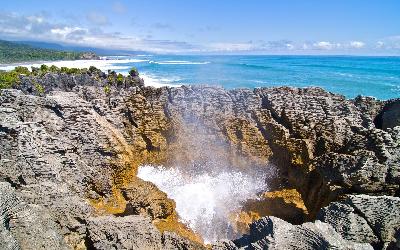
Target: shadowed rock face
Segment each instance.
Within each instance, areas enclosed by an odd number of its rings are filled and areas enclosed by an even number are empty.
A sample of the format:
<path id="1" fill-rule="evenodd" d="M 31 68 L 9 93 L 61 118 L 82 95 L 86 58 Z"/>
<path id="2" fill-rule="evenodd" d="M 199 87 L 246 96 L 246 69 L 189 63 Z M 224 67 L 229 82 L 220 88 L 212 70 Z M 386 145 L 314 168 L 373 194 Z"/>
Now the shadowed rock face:
<path id="1" fill-rule="evenodd" d="M 374 99 L 359 97 L 354 100 L 346 100 L 343 96 L 330 93 L 318 88 L 271 88 L 227 90 L 221 88 L 202 86 L 157 89 L 142 86 L 143 82 L 135 78 L 127 84 L 115 85 L 108 93 L 103 90 L 105 76 L 100 79 L 87 74 L 73 76 L 49 73 L 36 79 L 24 77 L 18 90 L 3 90 L 0 97 L 0 178 L 7 193 L 14 193 L 20 203 L 36 207 L 32 215 L 42 226 L 37 230 L 53 230 L 58 249 L 64 247 L 133 248 L 144 238 L 150 248 L 173 248 L 199 248 L 199 238 L 177 221 L 174 202 L 152 184 L 136 178 L 137 166 L 145 163 L 171 166 L 191 163 L 206 166 L 208 161 L 244 171 L 265 170 L 272 164 L 279 170 L 278 178 L 270 181 L 271 193 L 262 194 L 260 201 L 249 201 L 247 212 L 255 214 L 253 220 L 265 216 L 278 216 L 297 224 L 317 218 L 325 222 L 309 223 L 295 226 L 273 217 L 264 217 L 259 236 L 255 236 L 254 225 L 250 227 L 250 236 L 239 241 L 225 242 L 215 246 L 225 249 L 274 247 L 292 249 L 296 242 L 287 241 L 287 237 L 300 240 L 310 233 L 314 235 L 303 247 L 324 248 L 355 244 L 353 248 L 369 246 L 396 246 L 398 216 L 392 216 L 394 224 L 387 229 L 387 223 L 376 222 L 367 212 L 379 213 L 385 206 L 373 206 L 370 195 L 399 196 L 400 174 L 400 125 L 396 115 L 398 101 L 382 102 Z M 25 242 L 37 240 L 27 237 L 22 241 L 24 223 L 17 221 L 13 228 L 5 227 L 3 236 L 8 238 L 11 246 L 24 246 Z M 44 94 L 33 92 L 33 82 L 40 82 L 46 90 Z M 330 203 L 358 193 L 368 194 L 340 203 Z M 341 225 L 357 225 L 359 229 L 342 229 Z M 334 222 L 332 214 L 338 214 L 344 219 Z M 377 198 L 376 204 L 388 202 Z M 367 208 L 359 207 L 361 203 L 368 203 Z M 10 211 L 2 206 L 1 214 Z M 41 211 L 47 211 L 44 218 Z M 162 231 L 157 231 L 152 223 Z M 400 212 L 396 206 L 393 211 Z"/>

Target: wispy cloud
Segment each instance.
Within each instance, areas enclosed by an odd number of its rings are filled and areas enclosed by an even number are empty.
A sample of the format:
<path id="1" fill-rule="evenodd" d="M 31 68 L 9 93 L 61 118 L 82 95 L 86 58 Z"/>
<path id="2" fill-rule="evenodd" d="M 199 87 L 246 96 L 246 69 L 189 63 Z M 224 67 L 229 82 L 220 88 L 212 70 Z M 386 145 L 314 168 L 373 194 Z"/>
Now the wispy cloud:
<path id="1" fill-rule="evenodd" d="M 191 43 L 189 42 L 164 39 L 156 39 L 157 35 L 155 30 L 167 30 L 172 33 L 178 30 L 167 23 L 156 22 L 147 26 L 151 31 L 137 35 L 115 32 L 106 32 L 103 26 L 110 23 L 107 17 L 94 12 L 89 13 L 87 16 L 90 25 L 83 25 L 73 20 L 64 20 L 65 23 L 52 20 L 52 17 L 43 13 L 32 15 L 21 15 L 9 12 L 0 12 L 0 36 L 4 38 L 25 40 L 26 39 L 39 40 L 73 44 L 77 45 L 132 50 L 142 50 L 163 53 L 261 53 L 304 54 L 313 53 L 317 54 L 352 53 L 367 51 L 373 51 L 379 53 L 390 51 L 400 52 L 400 36 L 392 36 L 373 41 L 368 42 L 356 40 L 342 41 L 331 41 L 327 40 L 319 41 L 309 41 L 275 40 L 271 41 L 263 40 L 256 40 L 237 42 L 221 42 L 217 41 L 213 42 Z M 208 27 L 210 31 L 215 29 L 212 27 Z"/>
<path id="2" fill-rule="evenodd" d="M 376 43 L 376 48 L 390 50 L 400 50 L 400 35 L 396 35 L 394 36 L 390 36 L 380 39 L 381 40 Z"/>
<path id="3" fill-rule="evenodd" d="M 26 16 L 13 13 L 3 13 L 0 13 L 0 36 L 15 39 L 26 39 L 41 40 L 65 43 L 88 46 L 120 49 L 141 50 L 145 50 L 157 52 L 177 52 L 185 50 L 192 51 L 196 50 L 195 46 L 186 42 L 169 40 L 142 39 L 132 35 L 127 35 L 115 32 L 105 32 L 99 27 L 91 29 L 77 25 L 57 23 L 52 22 L 41 15 L 32 15 Z M 108 21 L 101 17 L 96 16 L 95 21 L 99 24 Z"/>
<path id="4" fill-rule="evenodd" d="M 350 45 L 350 47 L 358 49 L 363 48 L 365 47 L 365 43 L 360 41 L 351 41 L 349 45 Z"/>
<path id="5" fill-rule="evenodd" d="M 105 25 L 109 25 L 110 23 L 108 17 L 100 13 L 94 11 L 90 11 L 92 12 L 87 13 L 86 17 L 89 22 L 95 25 L 103 26 Z"/>
<path id="6" fill-rule="evenodd" d="M 313 48 L 323 50 L 331 50 L 337 47 L 339 46 L 337 45 L 341 46 L 339 44 L 335 44 L 327 41 L 319 41 L 321 42 L 317 42 L 313 44 Z"/>

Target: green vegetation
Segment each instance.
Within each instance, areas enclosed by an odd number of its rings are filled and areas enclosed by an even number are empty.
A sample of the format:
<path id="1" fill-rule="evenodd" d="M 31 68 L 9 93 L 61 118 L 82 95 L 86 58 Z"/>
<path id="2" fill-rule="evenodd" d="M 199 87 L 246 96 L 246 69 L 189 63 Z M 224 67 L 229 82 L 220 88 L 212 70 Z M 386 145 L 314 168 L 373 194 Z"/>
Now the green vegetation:
<path id="1" fill-rule="evenodd" d="M 17 66 L 14 70 L 8 71 L 0 71 L 0 89 L 12 88 L 14 85 L 19 83 L 20 81 L 19 75 L 23 75 L 27 76 L 31 75 L 36 76 L 42 76 L 48 73 L 57 73 L 76 74 L 85 73 L 89 71 L 86 69 L 71 68 L 63 67 L 59 68 L 55 65 L 49 66 L 43 64 L 39 67 L 31 67 L 31 72 L 27 67 Z M 36 89 L 40 93 L 44 93 L 43 86 L 37 83 L 33 83 Z M 93 67 L 92 70 L 96 72 L 101 71 Z"/>
<path id="2" fill-rule="evenodd" d="M 56 67 L 58 66 L 53 65 L 51 67 L 50 65 L 49 71 L 53 73 L 57 73 L 60 72 L 60 68 Z"/>
<path id="3" fill-rule="evenodd" d="M 35 88 L 38 93 L 43 94 L 44 94 L 44 89 L 42 85 L 36 82 L 33 82 Z"/>
<path id="4" fill-rule="evenodd" d="M 82 58 L 85 53 L 79 52 L 74 52 L 60 51 L 47 49 L 35 48 L 28 45 L 20 44 L 8 41 L 0 40 L 0 63 L 10 63 L 28 61 L 47 60 L 45 61 L 62 60 L 74 60 Z"/>
<path id="5" fill-rule="evenodd" d="M 61 67 L 60 71 L 61 73 L 72 74 L 77 74 L 81 73 L 81 69 L 75 68 L 73 68 Z"/>
<path id="6" fill-rule="evenodd" d="M 18 66 L 14 69 L 14 73 L 15 72 L 19 74 L 26 75 L 30 75 L 31 73 L 27 67 L 19 66 Z"/>
<path id="7" fill-rule="evenodd" d="M 117 84 L 123 84 L 124 80 L 124 76 L 120 73 L 117 75 Z"/>
<path id="8" fill-rule="evenodd" d="M 14 70 L 12 71 L 0 71 L 0 89 L 11 88 L 15 84 L 19 83 L 19 73 L 18 73 Z"/>
<path id="9" fill-rule="evenodd" d="M 20 76 L 29 76 L 29 80 L 38 93 L 43 94 L 45 91 L 44 87 L 35 80 L 40 79 L 49 73 L 56 74 L 88 74 L 92 76 L 96 81 L 103 82 L 105 80 L 104 92 L 108 95 L 111 91 L 111 86 L 120 86 L 134 83 L 129 75 L 126 79 L 122 74 L 109 70 L 107 75 L 100 70 L 93 66 L 89 67 L 89 69 L 85 68 L 82 69 L 62 67 L 60 68 L 54 65 L 50 66 L 44 65 L 39 66 L 41 67 L 31 67 L 31 71 L 26 67 L 18 66 L 14 69 L 10 71 L 0 71 L 0 89 L 13 88 L 15 85 L 20 83 Z M 136 69 L 133 70 L 136 72 Z"/>
<path id="10" fill-rule="evenodd" d="M 134 67 L 130 69 L 132 70 L 129 71 L 129 75 L 133 77 L 138 76 L 139 76 L 139 74 L 138 70 Z"/>
<path id="11" fill-rule="evenodd" d="M 104 87 L 104 91 L 107 95 L 110 94 L 111 90 L 110 86 L 109 85 L 105 85 Z"/>

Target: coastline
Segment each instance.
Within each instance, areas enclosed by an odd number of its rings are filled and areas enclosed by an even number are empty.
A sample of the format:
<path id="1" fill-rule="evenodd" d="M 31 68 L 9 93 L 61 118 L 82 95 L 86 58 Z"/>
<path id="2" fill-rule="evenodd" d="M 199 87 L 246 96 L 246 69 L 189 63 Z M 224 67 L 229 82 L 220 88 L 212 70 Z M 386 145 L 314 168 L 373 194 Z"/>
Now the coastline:
<path id="1" fill-rule="evenodd" d="M 354 98 L 359 95 L 366 96 L 372 96 L 381 100 L 386 100 L 400 97 L 400 77 L 397 59 L 375 59 L 348 57 L 339 59 L 332 57 L 328 60 L 326 56 L 312 57 L 298 57 L 288 56 L 284 57 L 268 56 L 217 56 L 213 57 L 205 56 L 157 55 L 143 55 L 139 56 L 107 56 L 97 60 L 42 61 L 14 63 L 0 66 L 0 69 L 9 70 L 18 65 L 38 67 L 42 64 L 73 68 L 87 68 L 92 65 L 105 72 L 111 69 L 126 76 L 131 67 L 136 67 L 140 72 L 140 77 L 144 79 L 146 86 L 162 87 L 166 86 L 173 87 L 185 85 L 199 85 L 204 84 L 222 86 L 227 89 L 287 86 L 302 88 L 312 86 L 317 86 L 335 93 L 339 93 L 349 98 Z"/>
<path id="2" fill-rule="evenodd" d="M 149 60 L 137 59 L 105 59 L 108 58 L 118 58 L 118 56 L 111 56 L 109 57 L 100 57 L 103 59 L 97 60 L 73 60 L 51 61 L 41 61 L 25 62 L 5 64 L 0 64 L 0 70 L 11 70 L 18 66 L 26 67 L 29 69 L 32 67 L 39 67 L 43 64 L 49 66 L 54 65 L 58 67 L 79 68 L 89 68 L 91 65 L 105 72 L 109 70 L 113 70 L 126 76 L 131 66 L 127 66 L 122 64 L 141 62 L 145 62 Z M 141 73 L 140 76 L 144 81 L 146 86 L 150 86 L 158 88 L 167 86 L 168 87 L 178 87 L 182 85 L 168 83 L 167 81 L 163 81 L 162 79 L 158 79 L 154 76 L 143 73 Z"/>
<path id="3" fill-rule="evenodd" d="M 108 235 L 115 231 L 125 239 L 137 239 L 125 234 L 133 231 L 127 225 L 151 226 L 155 229 L 149 233 L 151 242 L 158 242 L 169 230 L 176 233 L 176 240 L 186 238 L 191 245 L 200 236 L 206 243 L 221 244 L 218 240 L 228 238 L 231 246 L 252 244 L 254 238 L 239 238 L 248 231 L 242 231 L 241 225 L 259 226 L 261 232 L 274 235 L 271 229 L 257 222 L 273 223 L 278 227 L 289 228 L 288 236 L 295 235 L 295 241 L 306 242 L 298 233 L 306 230 L 307 234 L 318 235 L 317 241 L 326 242 L 332 236 L 321 234 L 329 229 L 339 249 L 363 241 L 365 245 L 376 244 L 374 240 L 364 239 L 364 234 L 356 234 L 354 240 L 347 241 L 344 233 L 335 227 L 336 221 L 349 227 L 372 230 L 370 226 L 355 224 L 348 220 L 358 215 L 351 209 L 352 204 L 378 204 L 359 207 L 364 211 L 374 211 L 365 220 L 374 221 L 374 214 L 384 213 L 388 220 L 398 221 L 400 199 L 394 195 L 392 187 L 397 187 L 396 180 L 388 177 L 397 170 L 398 154 L 397 139 L 399 134 L 398 122 L 387 116 L 394 113 L 397 104 L 366 98 L 353 101 L 319 88 L 291 88 L 287 87 L 229 90 L 213 87 L 189 86 L 185 89 L 176 88 L 166 89 L 138 88 L 133 92 L 120 91 L 114 83 L 110 92 L 105 91 L 101 83 L 88 85 L 89 79 L 62 74 L 62 80 L 41 73 L 35 78 L 27 77 L 19 90 L 7 90 L 2 93 L 2 126 L 6 134 L 1 142 L 4 149 L 18 149 L 23 156 L 17 158 L 3 170 L 9 179 L 32 192 L 39 203 L 55 196 L 48 208 L 55 219 L 70 228 L 77 224 L 64 219 L 63 214 L 79 216 L 79 226 L 90 230 L 77 238 L 80 242 L 101 232 Z M 40 183 L 59 185 L 58 175 L 66 176 L 66 183 L 72 183 L 65 192 L 54 188 L 40 189 L 48 192 L 40 192 L 23 182 L 32 179 Z M 113 183 L 100 186 L 101 196 L 93 190 L 90 197 L 93 213 L 83 213 L 79 207 L 86 203 L 86 190 L 95 189 L 82 180 L 82 176 L 94 183 Z M 169 159 L 176 168 L 171 172 L 150 167 L 136 175 L 138 168 L 145 165 L 163 166 Z M 29 93 L 39 83 L 52 94 Z M 32 156 L 32 149 L 43 148 L 38 154 L 33 154 L 33 160 L 39 165 L 28 165 L 24 159 Z M 111 173 L 100 171 L 114 158 L 116 164 Z M 73 205 L 62 200 L 61 206 L 55 193 L 63 195 L 60 199 L 70 199 L 70 194 L 74 195 Z M 257 181 L 261 174 L 256 171 L 261 170 L 267 178 L 265 190 L 262 182 Z M 239 233 L 230 231 L 231 213 Z M 42 173 L 54 173 L 50 181 L 46 175 L 33 175 L 36 168 Z M 371 189 L 354 193 L 360 182 Z M 332 187 L 341 189 L 347 200 L 342 200 Z M 391 244 L 394 236 L 390 235 L 387 239 L 381 240 L 379 244 Z M 203 185 L 214 185 L 219 193 L 213 196 L 214 189 L 203 189 Z M 220 169 L 222 174 L 202 173 L 209 169 Z M 259 188 L 264 191 L 257 200 L 252 199 Z M 19 194 L 20 190 L 12 187 L 5 191 Z M 111 148 L 121 149 L 116 155 L 108 153 Z M 13 179 L 23 169 L 23 180 Z M 23 131 L 17 134 L 19 144 L 15 146 L 15 131 Z M 197 197 L 195 202 L 187 202 L 186 197 Z M 338 206 L 348 208 L 344 212 L 336 210 Z M 275 156 L 279 165 L 268 160 Z M 96 215 L 102 211 L 106 214 L 99 219 Z M 185 190 L 183 194 L 176 195 L 175 190 Z M 353 178 L 347 173 L 353 173 L 361 178 Z M 233 146 L 227 147 L 220 142 L 228 142 Z M 236 205 L 249 198 L 242 207 Z M 204 198 L 204 192 L 215 199 Z M 75 83 L 86 88 L 73 88 Z M 134 211 L 147 211 L 137 216 Z M 303 185 L 312 177 L 311 185 Z M 228 176 L 223 173 L 224 169 L 230 170 Z M 29 117 L 22 121 L 14 117 Z M 93 166 L 93 170 L 87 171 L 87 165 Z M 175 175 L 179 169 L 185 175 Z M 150 145 L 155 148 L 139 150 Z M 275 167 L 283 174 L 275 174 Z M 69 145 L 80 145 L 76 150 Z M 200 172 L 190 171 L 192 166 Z M 189 249 L 206 249 L 198 246 Z M 365 141 L 372 144 L 365 148 Z M 382 159 L 380 155 L 392 155 Z M 43 158 L 52 160 L 43 163 Z M 195 174 L 187 179 L 186 174 Z M 322 139 L 324 146 L 318 146 Z M 274 189 L 274 182 L 280 188 Z M 267 138 L 277 138 L 270 142 Z M 66 154 L 56 154 L 67 150 Z M 187 162 L 195 162 L 191 167 Z M 127 205 L 135 210 L 127 210 Z M 161 247 L 157 249 L 177 249 Z M 378 193 L 382 196 L 368 195 Z"/>

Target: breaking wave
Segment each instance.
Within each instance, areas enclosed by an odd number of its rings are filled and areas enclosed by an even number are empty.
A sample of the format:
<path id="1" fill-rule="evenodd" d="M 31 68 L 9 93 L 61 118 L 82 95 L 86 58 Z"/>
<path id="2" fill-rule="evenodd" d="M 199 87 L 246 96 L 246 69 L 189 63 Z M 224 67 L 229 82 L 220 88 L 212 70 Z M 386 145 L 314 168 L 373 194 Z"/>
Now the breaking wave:
<path id="1" fill-rule="evenodd" d="M 187 225 L 194 231 L 202 236 L 206 243 L 212 242 L 221 239 L 232 238 L 236 236 L 233 231 L 233 225 L 230 216 L 241 209 L 243 202 L 249 199 L 257 199 L 256 194 L 267 189 L 265 173 L 255 173 L 251 175 L 237 171 L 213 173 L 196 173 L 196 171 L 182 171 L 178 168 L 167 168 L 160 166 L 143 165 L 139 168 L 138 177 L 144 180 L 154 183 L 159 189 L 163 191 L 176 202 L 176 209 L 181 221 Z"/>
<path id="2" fill-rule="evenodd" d="M 149 63 L 164 65 L 201 65 L 208 64 L 211 63 L 207 61 L 205 62 L 201 62 L 183 61 L 174 60 L 172 61 L 149 61 Z"/>

